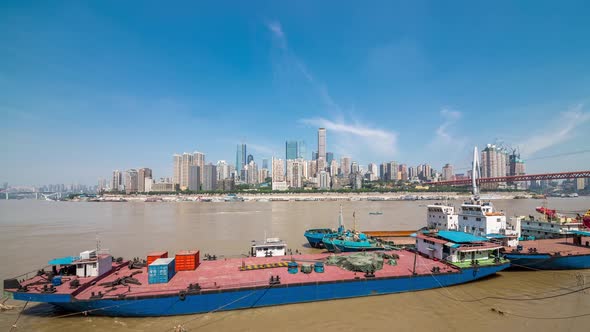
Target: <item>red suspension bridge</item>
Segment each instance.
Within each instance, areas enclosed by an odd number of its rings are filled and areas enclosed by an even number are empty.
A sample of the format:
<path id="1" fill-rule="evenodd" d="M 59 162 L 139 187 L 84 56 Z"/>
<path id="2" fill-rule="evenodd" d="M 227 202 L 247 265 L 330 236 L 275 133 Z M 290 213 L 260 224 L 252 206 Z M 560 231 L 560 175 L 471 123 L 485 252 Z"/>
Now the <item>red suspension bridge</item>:
<path id="1" fill-rule="evenodd" d="M 586 171 L 565 172 L 557 173 L 534 174 L 524 175 L 508 176 L 488 178 L 479 178 L 476 180 L 478 184 L 488 183 L 509 182 L 535 181 L 542 180 L 558 180 L 567 179 L 590 178 L 590 170 Z M 469 177 L 465 179 L 456 180 L 433 182 L 429 183 L 429 185 L 438 186 L 456 186 L 471 185 L 472 181 Z"/>

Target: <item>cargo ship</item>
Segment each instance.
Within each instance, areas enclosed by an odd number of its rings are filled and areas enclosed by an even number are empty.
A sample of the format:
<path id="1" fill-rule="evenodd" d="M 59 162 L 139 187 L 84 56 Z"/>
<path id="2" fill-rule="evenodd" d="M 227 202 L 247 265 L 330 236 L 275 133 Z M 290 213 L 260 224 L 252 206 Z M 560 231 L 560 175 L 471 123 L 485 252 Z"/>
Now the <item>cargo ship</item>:
<path id="1" fill-rule="evenodd" d="M 517 247 L 508 247 L 504 248 L 504 257 L 512 262 L 513 267 L 518 268 L 538 270 L 559 270 L 582 269 L 590 268 L 590 232 L 586 231 L 577 230 L 569 232 L 564 238 L 532 240 L 533 241 L 521 241 Z"/>
<path id="2" fill-rule="evenodd" d="M 341 254 L 337 255 L 326 253 L 290 256 L 234 258 L 230 259 L 199 261 L 199 251 L 186 251 L 169 258 L 167 252 L 152 253 L 147 260 L 124 260 L 96 250 L 84 252 L 79 256 L 53 260 L 51 270 L 41 269 L 32 275 L 4 280 L 4 291 L 15 300 L 50 303 L 73 313 L 96 315 L 138 317 L 180 315 L 338 299 L 416 291 L 462 284 L 486 277 L 509 267 L 508 261 L 498 257 L 489 260 L 495 247 L 477 240 L 470 243 L 456 243 L 455 252 L 477 248 L 480 261 L 470 260 L 468 256 L 447 255 L 447 251 L 424 246 L 421 251 L 397 250 L 367 253 Z M 435 235 L 422 235 L 431 239 L 435 247 L 451 243 L 449 239 L 441 240 Z"/>

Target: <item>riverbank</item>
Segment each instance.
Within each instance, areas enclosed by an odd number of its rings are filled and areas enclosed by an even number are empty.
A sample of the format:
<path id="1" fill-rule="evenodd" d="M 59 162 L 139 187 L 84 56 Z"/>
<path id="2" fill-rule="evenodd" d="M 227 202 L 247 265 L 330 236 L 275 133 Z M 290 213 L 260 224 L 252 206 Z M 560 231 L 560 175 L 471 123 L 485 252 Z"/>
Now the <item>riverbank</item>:
<path id="1" fill-rule="evenodd" d="M 255 201 L 259 202 L 282 201 L 408 201 L 423 200 L 427 201 L 458 200 L 462 201 L 471 198 L 470 194 L 463 192 L 436 192 L 414 193 L 407 192 L 377 193 L 346 193 L 324 192 L 321 193 L 243 193 L 238 196 L 231 197 L 225 194 L 173 194 L 147 195 L 135 194 L 131 195 L 109 194 L 105 194 L 92 199 L 84 198 L 78 198 L 73 201 L 117 202 L 129 201 L 134 202 L 176 202 L 183 201 L 206 202 L 242 201 Z M 533 194 L 521 192 L 489 192 L 481 195 L 482 199 L 486 200 L 509 199 L 526 199 L 541 198 Z"/>

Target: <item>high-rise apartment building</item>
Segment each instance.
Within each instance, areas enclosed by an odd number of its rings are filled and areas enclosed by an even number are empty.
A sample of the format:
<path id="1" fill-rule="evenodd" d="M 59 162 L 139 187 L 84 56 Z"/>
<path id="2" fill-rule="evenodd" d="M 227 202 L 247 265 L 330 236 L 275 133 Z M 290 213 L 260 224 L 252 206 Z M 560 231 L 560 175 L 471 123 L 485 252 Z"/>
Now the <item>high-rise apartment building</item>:
<path id="1" fill-rule="evenodd" d="M 126 171 L 125 184 L 125 190 L 126 194 L 135 193 L 138 191 L 138 173 L 136 169 L 130 169 Z"/>
<path id="2" fill-rule="evenodd" d="M 481 159 L 482 177 L 500 177 L 505 176 L 508 174 L 506 166 L 508 158 L 508 154 L 506 150 L 495 146 L 497 145 L 488 144 L 484 150 L 483 148 L 481 155 Z"/>
<path id="3" fill-rule="evenodd" d="M 392 161 L 387 164 L 387 175 L 386 177 L 387 181 L 396 181 L 398 180 L 398 176 L 399 168 L 397 162 L 393 161 Z"/>
<path id="4" fill-rule="evenodd" d="M 330 177 L 333 177 L 338 175 L 338 170 L 339 166 L 337 161 L 336 160 L 332 160 L 330 164 Z"/>
<path id="5" fill-rule="evenodd" d="M 455 179 L 454 173 L 453 166 L 447 163 L 442 169 L 442 180 L 445 181 L 450 181 Z"/>
<path id="6" fill-rule="evenodd" d="M 145 187 L 145 179 L 148 178 L 152 179 L 152 170 L 149 168 L 140 168 L 138 171 L 138 192 L 146 192 Z"/>
<path id="7" fill-rule="evenodd" d="M 113 172 L 111 184 L 111 191 L 116 192 L 122 190 L 123 185 L 123 181 L 122 172 L 121 172 L 118 170 L 114 170 Z"/>
<path id="8" fill-rule="evenodd" d="M 275 182 L 284 182 L 285 180 L 285 164 L 283 159 L 275 158 L 273 156 L 272 161 L 272 181 Z"/>
<path id="9" fill-rule="evenodd" d="M 216 190 L 217 186 L 217 178 L 218 180 L 217 171 L 217 166 L 213 165 L 211 163 L 206 165 L 205 164 L 203 172 L 201 172 L 203 175 L 203 180 L 201 186 L 203 191 L 211 191 Z"/>
<path id="10" fill-rule="evenodd" d="M 327 190 L 330 189 L 331 183 L 331 178 L 329 173 L 323 170 L 319 172 L 319 189 L 323 190 Z"/>
<path id="11" fill-rule="evenodd" d="M 252 160 L 245 166 L 246 176 L 246 182 L 251 185 L 259 184 L 258 183 L 258 168 L 255 162 Z"/>
<path id="12" fill-rule="evenodd" d="M 200 173 L 201 171 L 200 177 L 201 181 L 204 179 L 204 175 L 203 175 L 205 163 L 205 154 L 200 152 L 193 152 L 193 165 L 199 166 L 200 168 Z"/>
<path id="13" fill-rule="evenodd" d="M 227 164 L 225 160 L 219 160 L 217 163 L 217 179 L 218 181 L 230 178 L 230 168 L 228 164 Z"/>
<path id="14" fill-rule="evenodd" d="M 201 185 L 201 179 L 200 177 L 201 173 L 200 166 L 194 165 L 188 165 L 187 169 L 186 180 L 187 178 L 187 183 L 186 187 L 182 190 L 188 189 L 188 190 L 197 192 L 200 191 Z"/>
<path id="15" fill-rule="evenodd" d="M 409 179 L 408 168 L 406 164 L 401 164 L 399 165 L 400 179 L 403 181 L 408 181 Z"/>
<path id="16" fill-rule="evenodd" d="M 359 172 L 360 169 L 358 163 L 355 161 L 354 160 L 351 164 L 351 173 L 355 173 Z"/>
<path id="17" fill-rule="evenodd" d="M 287 160 L 287 183 L 290 187 L 295 188 L 299 188 L 303 187 L 303 165 L 304 161 L 299 159 L 294 160 Z"/>
<path id="18" fill-rule="evenodd" d="M 341 158 L 340 166 L 340 174 L 345 177 L 347 177 L 350 175 L 351 169 L 351 158 L 346 156 Z"/>
<path id="19" fill-rule="evenodd" d="M 173 184 L 179 186 L 180 184 L 181 179 L 182 161 L 182 156 L 178 154 L 174 154 L 173 157 Z"/>

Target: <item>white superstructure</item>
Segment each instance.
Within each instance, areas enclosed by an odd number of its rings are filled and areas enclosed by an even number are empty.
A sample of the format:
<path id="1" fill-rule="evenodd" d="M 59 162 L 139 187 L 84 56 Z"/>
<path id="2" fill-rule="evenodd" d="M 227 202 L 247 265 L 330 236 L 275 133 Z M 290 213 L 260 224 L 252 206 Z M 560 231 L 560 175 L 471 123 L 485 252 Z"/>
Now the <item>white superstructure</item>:
<path id="1" fill-rule="evenodd" d="M 284 256 L 286 255 L 287 245 L 286 243 L 278 238 L 268 238 L 263 242 L 258 242 L 254 241 L 251 247 L 250 255 L 253 257 L 269 257 Z"/>
<path id="2" fill-rule="evenodd" d="M 475 147 L 472 174 L 472 186 L 473 196 L 471 200 L 463 203 L 460 208 L 457 214 L 455 214 L 454 207 L 442 204 L 428 205 L 428 209 L 427 224 L 429 229 L 446 230 L 456 230 L 478 236 L 489 238 L 508 246 L 517 246 L 520 233 L 520 227 L 506 221 L 506 217 L 503 212 L 495 211 L 492 202 L 482 202 L 479 197 L 479 191 L 477 185 L 477 178 L 479 174 L 479 163 L 477 157 L 477 149 Z"/>

